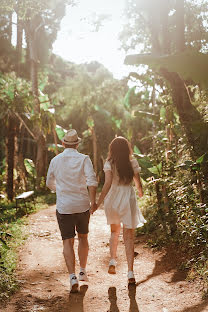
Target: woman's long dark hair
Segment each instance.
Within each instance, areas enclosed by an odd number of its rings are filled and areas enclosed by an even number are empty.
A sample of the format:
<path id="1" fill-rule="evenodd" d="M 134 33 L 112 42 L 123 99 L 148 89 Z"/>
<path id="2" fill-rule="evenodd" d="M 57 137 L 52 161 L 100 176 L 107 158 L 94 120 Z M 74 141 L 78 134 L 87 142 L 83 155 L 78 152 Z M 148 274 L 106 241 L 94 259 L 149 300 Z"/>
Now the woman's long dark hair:
<path id="1" fill-rule="evenodd" d="M 119 183 L 124 184 L 128 184 L 132 182 L 134 174 L 132 166 L 130 161 L 130 157 L 132 153 L 132 151 L 129 142 L 124 137 L 120 136 L 118 137 L 117 137 L 110 143 L 109 148 L 108 160 L 110 161 L 112 165 L 116 167 L 118 173 L 119 179 Z"/>

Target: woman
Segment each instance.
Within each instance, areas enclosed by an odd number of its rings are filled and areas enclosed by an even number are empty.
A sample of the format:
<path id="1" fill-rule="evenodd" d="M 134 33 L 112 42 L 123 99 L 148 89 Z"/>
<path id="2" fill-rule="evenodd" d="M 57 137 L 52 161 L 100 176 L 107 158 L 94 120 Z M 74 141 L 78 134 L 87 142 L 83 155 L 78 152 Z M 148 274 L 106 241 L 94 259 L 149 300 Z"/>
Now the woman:
<path id="1" fill-rule="evenodd" d="M 124 137 L 118 136 L 109 144 L 109 151 L 107 160 L 104 166 L 105 178 L 105 182 L 97 204 L 98 208 L 105 198 L 104 207 L 107 219 L 107 223 L 111 226 L 110 251 L 111 260 L 110 258 L 108 273 L 115 274 L 116 260 L 116 255 L 121 224 L 123 224 L 123 233 L 128 269 L 128 284 L 135 284 L 135 279 L 133 270 L 134 256 L 134 229 L 143 225 L 146 221 L 137 205 L 136 195 L 131 181 L 134 181 L 138 191 L 139 197 L 143 196 L 142 186 L 139 173 L 140 168 L 136 159 L 132 158 L 132 151 L 129 142 Z"/>

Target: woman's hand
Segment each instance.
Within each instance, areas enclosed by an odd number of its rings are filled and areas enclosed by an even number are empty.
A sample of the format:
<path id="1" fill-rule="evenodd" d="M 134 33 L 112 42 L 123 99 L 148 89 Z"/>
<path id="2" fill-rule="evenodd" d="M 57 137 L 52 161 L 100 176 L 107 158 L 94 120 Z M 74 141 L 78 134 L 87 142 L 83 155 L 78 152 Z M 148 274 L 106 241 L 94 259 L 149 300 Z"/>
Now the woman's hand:
<path id="1" fill-rule="evenodd" d="M 144 190 L 140 189 L 138 190 L 138 194 L 140 198 L 143 197 L 143 191 Z"/>
<path id="2" fill-rule="evenodd" d="M 138 194 L 140 198 L 143 197 L 143 190 L 141 181 L 139 173 L 137 173 L 134 175 L 134 179 L 135 185 L 138 191 Z"/>

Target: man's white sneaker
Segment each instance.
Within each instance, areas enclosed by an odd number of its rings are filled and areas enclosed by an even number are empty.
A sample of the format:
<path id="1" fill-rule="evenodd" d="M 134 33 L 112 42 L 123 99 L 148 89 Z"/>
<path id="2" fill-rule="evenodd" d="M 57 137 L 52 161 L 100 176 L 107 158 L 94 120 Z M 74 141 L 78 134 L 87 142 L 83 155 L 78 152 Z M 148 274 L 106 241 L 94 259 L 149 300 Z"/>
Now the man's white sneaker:
<path id="1" fill-rule="evenodd" d="M 71 293 L 75 293 L 78 292 L 78 288 L 79 286 L 78 281 L 76 276 L 74 276 L 70 278 L 70 291 Z"/>
<path id="2" fill-rule="evenodd" d="M 80 271 L 79 276 L 79 281 L 84 281 L 88 282 L 89 281 L 88 278 L 87 273 L 83 271 Z"/>

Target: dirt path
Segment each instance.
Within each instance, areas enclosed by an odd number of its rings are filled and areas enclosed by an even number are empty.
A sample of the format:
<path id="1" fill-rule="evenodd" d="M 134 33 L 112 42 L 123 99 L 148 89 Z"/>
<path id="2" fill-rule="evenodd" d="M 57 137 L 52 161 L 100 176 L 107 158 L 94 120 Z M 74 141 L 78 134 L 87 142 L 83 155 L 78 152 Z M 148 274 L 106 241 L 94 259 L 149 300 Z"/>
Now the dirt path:
<path id="1" fill-rule="evenodd" d="M 109 229 L 102 209 L 98 210 L 92 217 L 90 223 L 90 249 L 88 265 L 89 284 L 82 282 L 79 294 L 69 294 L 68 276 L 62 254 L 62 244 L 55 217 L 55 205 L 29 217 L 30 236 L 20 251 L 20 262 L 18 270 L 18 275 L 21 282 L 21 289 L 10 301 L 7 307 L 0 307 L 1 312 L 31 312 L 35 311 L 54 312 L 143 312 L 195 312 L 208 311 L 208 300 L 202 302 L 199 286 L 193 283 L 187 282 L 184 275 L 176 270 L 174 257 L 161 252 L 153 253 L 150 249 L 146 248 L 144 242 L 137 242 L 135 249 L 137 254 L 135 258 L 135 273 L 138 286 L 128 289 L 126 274 L 127 270 L 124 247 L 121 235 L 118 251 L 118 266 L 116 275 L 108 275 L 107 270 L 109 258 L 108 244 L 109 234 Z"/>

